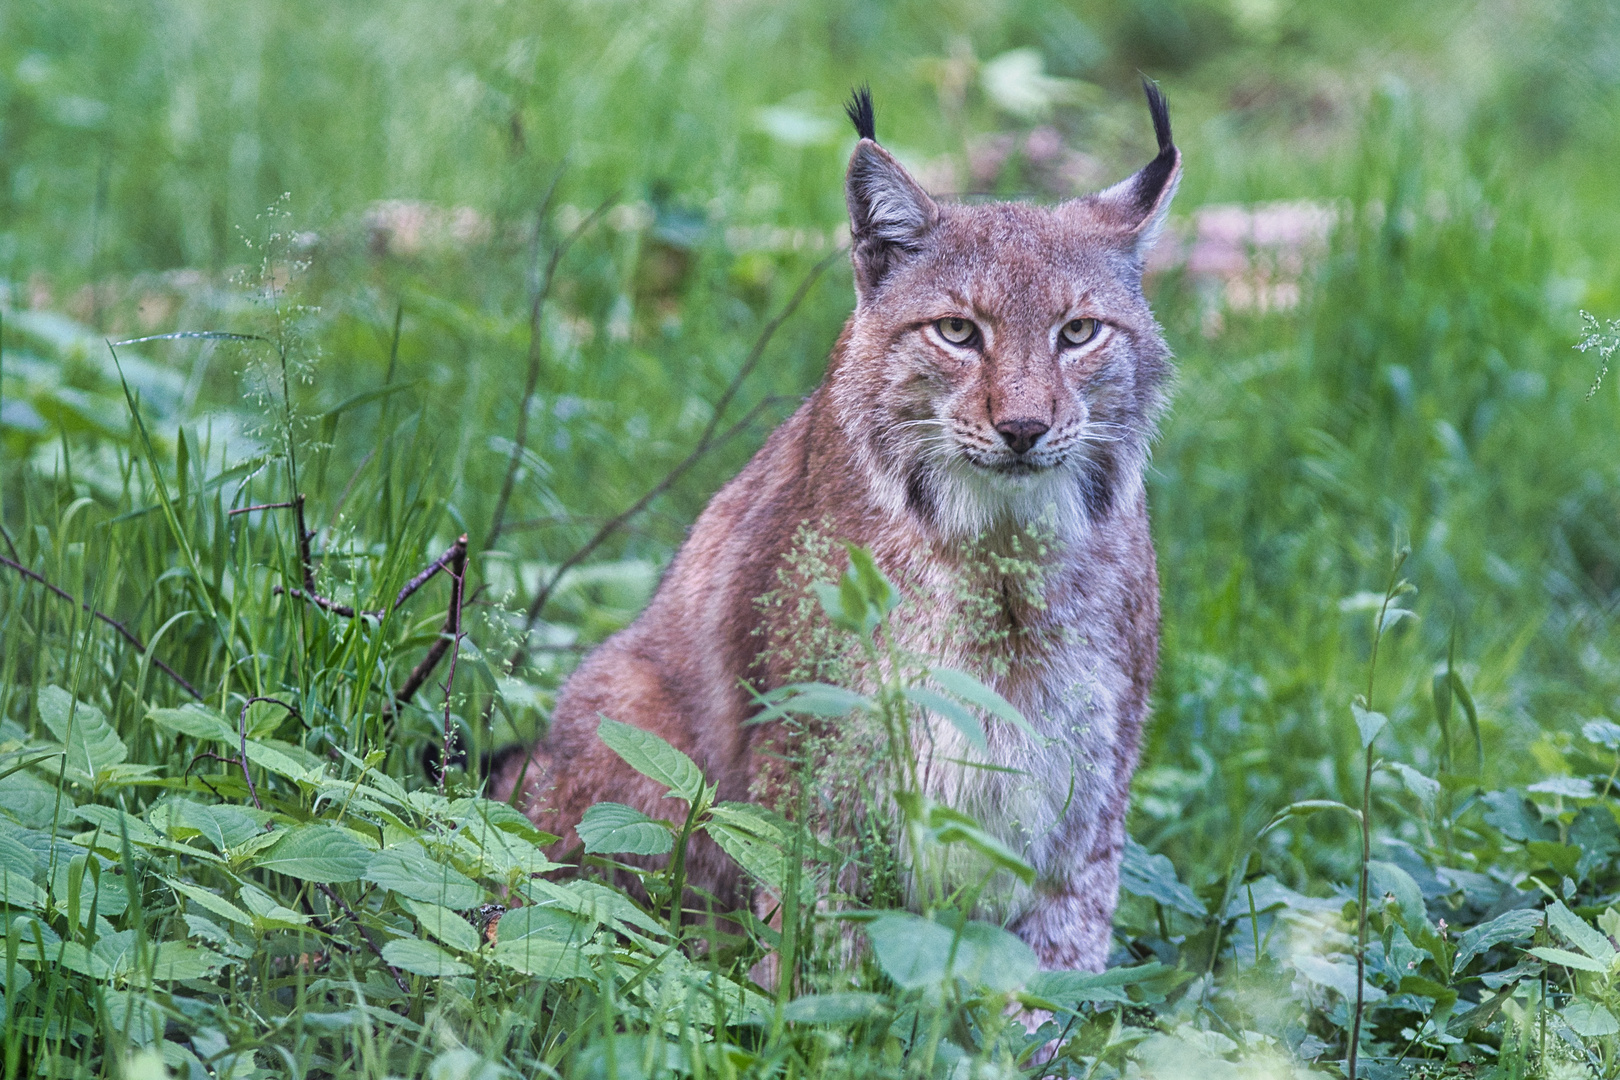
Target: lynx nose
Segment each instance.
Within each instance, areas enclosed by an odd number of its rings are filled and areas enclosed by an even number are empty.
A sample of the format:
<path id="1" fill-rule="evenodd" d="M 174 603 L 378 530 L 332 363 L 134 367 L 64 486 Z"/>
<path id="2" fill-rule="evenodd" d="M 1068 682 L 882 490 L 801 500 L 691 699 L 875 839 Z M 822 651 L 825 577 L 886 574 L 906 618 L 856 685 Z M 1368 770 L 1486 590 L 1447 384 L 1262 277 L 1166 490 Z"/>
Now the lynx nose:
<path id="1" fill-rule="evenodd" d="M 1049 425 L 1038 420 L 1030 419 L 1018 419 L 997 423 L 996 429 L 1014 453 L 1022 455 L 1034 447 L 1037 442 L 1049 429 Z"/>

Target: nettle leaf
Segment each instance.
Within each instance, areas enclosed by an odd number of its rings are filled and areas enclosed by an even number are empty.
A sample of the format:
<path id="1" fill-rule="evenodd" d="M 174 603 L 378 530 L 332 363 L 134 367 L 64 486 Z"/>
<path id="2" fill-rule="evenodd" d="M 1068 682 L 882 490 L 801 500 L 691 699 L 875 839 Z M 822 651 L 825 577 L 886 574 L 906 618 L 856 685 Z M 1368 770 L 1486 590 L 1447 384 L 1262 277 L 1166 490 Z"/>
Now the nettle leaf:
<path id="1" fill-rule="evenodd" d="M 1586 999 L 1576 999 L 1559 1014 L 1575 1033 L 1584 1038 L 1600 1038 L 1620 1033 L 1620 1023 L 1602 1004 Z"/>
<path id="2" fill-rule="evenodd" d="M 279 842 L 253 861 L 260 868 L 303 880 L 327 884 L 355 881 L 365 875 L 373 857 L 372 851 L 349 830 L 335 826 L 308 824 L 288 829 Z"/>
<path id="3" fill-rule="evenodd" d="M 239 889 L 240 899 L 256 918 L 255 926 L 278 927 L 296 927 L 311 922 L 310 916 L 286 907 L 262 890 L 251 884 L 245 882 Z"/>
<path id="4" fill-rule="evenodd" d="M 1129 893 L 1156 901 L 1163 906 L 1200 918 L 1207 915 L 1208 909 L 1189 887 L 1180 882 L 1174 867 L 1167 857 L 1149 852 L 1134 840 L 1127 837 L 1120 872 L 1120 887 Z"/>
<path id="5" fill-rule="evenodd" d="M 1532 955 L 1549 963 L 1569 968 L 1603 974 L 1608 971 L 1608 966 L 1583 955 L 1550 947 L 1537 947 L 1526 950 Z"/>
<path id="6" fill-rule="evenodd" d="M 1369 885 L 1376 896 L 1393 896 L 1403 921 L 1410 927 L 1422 927 L 1426 921 L 1426 909 L 1421 890 L 1413 878 L 1402 868 L 1392 863 L 1374 860 L 1369 863 Z"/>
<path id="7" fill-rule="evenodd" d="M 200 886 L 165 876 L 162 880 L 172 889 L 197 905 L 220 917 L 248 928 L 253 928 L 253 919 L 249 914 L 222 896 Z"/>
<path id="8" fill-rule="evenodd" d="M 586 810 L 576 829 L 587 853 L 651 855 L 668 853 L 673 848 L 673 837 L 670 827 L 629 806 L 614 802 L 596 803 Z"/>
<path id="9" fill-rule="evenodd" d="M 1615 960 L 1616 953 L 1607 936 L 1595 929 L 1568 909 L 1562 902 L 1555 901 L 1547 908 L 1547 921 L 1552 929 L 1591 958 L 1607 966 Z"/>
<path id="10" fill-rule="evenodd" d="M 1387 763 L 1386 767 L 1397 773 L 1401 778 L 1405 787 L 1423 806 L 1426 811 L 1433 813 L 1436 799 L 1441 789 L 1440 782 L 1425 775 L 1405 763 Z"/>
<path id="11" fill-rule="evenodd" d="M 91 776 L 111 766 L 125 761 L 128 753 L 126 746 L 98 708 L 77 702 L 63 689 L 48 685 L 39 691 L 38 700 L 40 717 L 55 738 L 67 747 L 69 767 Z"/>
<path id="12" fill-rule="evenodd" d="M 1574 799 L 1594 799 L 1598 793 L 1590 780 L 1576 777 L 1559 776 L 1545 779 L 1527 786 L 1526 790 L 1533 793 L 1547 794 Z"/>
<path id="13" fill-rule="evenodd" d="M 401 938 L 386 943 L 381 950 L 384 961 L 392 966 L 424 977 L 441 978 L 471 974 L 473 969 L 438 946 L 423 940 L 411 938 Z"/>
<path id="14" fill-rule="evenodd" d="M 603 716 L 598 727 L 598 737 L 613 751 L 638 772 L 670 789 L 670 795 L 694 803 L 700 800 L 704 789 L 704 781 L 701 771 L 691 759 L 657 735 L 640 728 L 612 720 Z"/>
<path id="15" fill-rule="evenodd" d="M 849 689 L 829 684 L 809 682 L 793 684 L 767 697 L 773 713 L 801 714 L 837 718 L 859 711 L 876 712 L 876 704 L 868 697 Z"/>
<path id="16" fill-rule="evenodd" d="M 1003 994 L 1020 989 L 1040 970 L 1037 958 L 1029 944 L 998 925 L 975 920 L 965 924 L 957 942 L 955 957 L 951 965 L 952 974 L 972 986 Z"/>
<path id="17" fill-rule="evenodd" d="M 1354 1000 L 1357 990 L 1356 968 L 1353 962 L 1336 962 L 1313 956 L 1298 956 L 1294 961 L 1295 970 L 1309 981 L 1334 991 L 1348 1000 Z M 1383 999 L 1387 994 L 1381 989 L 1363 981 L 1361 987 L 1364 1000 L 1369 1002 Z"/>
<path id="18" fill-rule="evenodd" d="M 1360 735 L 1361 745 L 1364 750 L 1370 747 L 1379 734 L 1388 723 L 1388 717 L 1381 713 L 1368 710 L 1356 702 L 1352 702 L 1351 709 Z"/>
<path id="19" fill-rule="evenodd" d="M 587 958 L 577 944 L 565 944 L 540 935 L 528 935 L 511 941 L 500 936 L 489 955 L 495 962 L 526 975 L 542 979 L 561 979 L 590 977 L 592 973 Z"/>
<path id="20" fill-rule="evenodd" d="M 483 903 L 486 895 L 485 889 L 447 863 L 429 859 L 416 847 L 403 845 L 367 855 L 367 862 L 360 874 L 364 879 L 407 898 L 441 905 L 454 910 L 466 910 Z"/>
<path id="21" fill-rule="evenodd" d="M 1585 740 L 1612 750 L 1620 750 L 1620 726 L 1605 718 L 1594 718 L 1582 724 L 1582 733 Z"/>
<path id="22" fill-rule="evenodd" d="M 148 710 L 147 719 L 155 725 L 172 733 L 209 741 L 228 743 L 238 741 L 238 730 L 216 712 L 204 706 L 194 703 L 177 708 L 153 708 Z"/>
<path id="23" fill-rule="evenodd" d="M 553 901 L 529 904 L 504 913 L 496 924 L 497 941 L 514 942 L 526 937 L 534 936 L 543 937 L 564 944 L 580 945 L 587 942 L 600 924 L 591 914 L 563 908 Z"/>
<path id="24" fill-rule="evenodd" d="M 1543 924 L 1544 917 L 1540 911 L 1519 909 L 1507 912 L 1485 923 L 1476 926 L 1462 934 L 1458 940 L 1458 950 L 1453 969 L 1454 973 L 1460 973 L 1473 958 L 1500 944 L 1529 940 Z"/>
<path id="25" fill-rule="evenodd" d="M 1132 999 L 1125 991 L 1128 987 L 1148 982 L 1175 973 L 1175 969 L 1157 961 L 1132 967 L 1117 967 L 1101 973 L 1070 971 L 1042 971 L 1033 976 L 1026 985 L 1030 994 L 1072 1011 L 1083 1003 L 1130 1003 Z"/>
<path id="26" fill-rule="evenodd" d="M 857 1022 L 883 1015 L 889 1010 L 885 999 L 878 994 L 859 992 L 835 992 L 801 997 L 787 1003 L 783 1011 L 784 1019 L 790 1022 L 816 1024 L 836 1024 Z"/>
<path id="27" fill-rule="evenodd" d="M 896 985 L 905 990 L 917 990 L 939 986 L 944 981 L 955 935 L 950 927 L 908 912 L 886 912 L 867 925 L 866 930 L 874 955 L 883 971 Z"/>
<path id="28" fill-rule="evenodd" d="M 957 702 L 936 692 L 919 687 L 908 687 L 903 691 L 905 698 L 914 704 L 947 720 L 957 729 L 972 747 L 982 752 L 988 749 L 986 734 L 980 721 L 966 708 Z"/>
<path id="29" fill-rule="evenodd" d="M 475 952 L 479 946 L 479 932 L 461 916 L 440 905 L 408 899 L 403 902 L 424 931 L 447 946 L 465 952 Z"/>
<path id="30" fill-rule="evenodd" d="M 988 713 L 1013 725 L 1032 738 L 1042 739 L 1018 709 L 996 691 L 971 675 L 952 668 L 938 667 L 929 670 L 928 677 L 947 692 L 976 707 L 983 709 Z"/>

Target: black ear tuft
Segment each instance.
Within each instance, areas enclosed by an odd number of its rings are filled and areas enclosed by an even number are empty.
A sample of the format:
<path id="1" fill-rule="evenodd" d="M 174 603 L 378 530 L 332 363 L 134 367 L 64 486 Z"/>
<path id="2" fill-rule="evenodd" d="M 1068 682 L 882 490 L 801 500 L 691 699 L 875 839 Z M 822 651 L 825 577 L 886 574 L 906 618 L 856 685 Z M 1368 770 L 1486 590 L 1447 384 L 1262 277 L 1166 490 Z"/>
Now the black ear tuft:
<path id="1" fill-rule="evenodd" d="M 1136 181 L 1137 208 L 1144 214 L 1152 210 L 1177 164 L 1178 154 L 1173 143 L 1167 103 L 1157 85 L 1143 75 L 1142 83 L 1147 99 L 1158 145 L 1158 153 L 1154 160 L 1141 170 Z"/>
<path id="2" fill-rule="evenodd" d="M 859 138 L 876 141 L 874 110 L 869 86 L 863 85 L 852 90 L 851 98 L 845 107 L 846 113 L 856 130 Z"/>

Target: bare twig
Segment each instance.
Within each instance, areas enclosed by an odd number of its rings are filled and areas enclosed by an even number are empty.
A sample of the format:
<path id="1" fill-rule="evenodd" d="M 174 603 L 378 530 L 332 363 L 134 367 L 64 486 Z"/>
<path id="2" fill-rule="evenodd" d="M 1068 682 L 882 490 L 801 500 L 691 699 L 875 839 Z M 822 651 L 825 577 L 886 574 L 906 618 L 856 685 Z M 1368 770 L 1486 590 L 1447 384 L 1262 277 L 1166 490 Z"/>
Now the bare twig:
<path id="1" fill-rule="evenodd" d="M 522 642 L 510 660 L 514 666 L 523 659 L 528 636 L 565 573 L 579 564 L 624 524 L 643 510 L 704 456 L 746 428 L 772 399 L 763 400 L 739 422 L 722 433 L 718 430 L 726 409 L 761 359 L 768 344 L 778 329 L 792 316 L 826 268 L 845 251 L 840 246 L 812 268 L 783 309 L 763 327 L 747 357 L 717 401 L 710 420 L 690 453 L 634 504 L 608 521 L 579 549 L 561 563 L 542 586 L 526 611 Z"/>
<path id="2" fill-rule="evenodd" d="M 252 505 L 229 510 L 227 516 L 231 516 L 270 509 L 290 508 L 296 505 L 296 501 L 289 501 Z"/>
<path id="3" fill-rule="evenodd" d="M 410 994 L 409 985 L 400 970 L 389 964 L 383 956 L 382 950 L 350 905 L 326 884 L 317 882 L 317 888 L 334 904 L 343 910 L 353 921 L 362 939 L 368 947 L 383 963 L 403 993 Z"/>
<path id="4" fill-rule="evenodd" d="M 454 581 L 452 599 L 441 633 L 395 695 L 396 706 L 405 704 L 425 682 L 451 645 L 453 640 L 458 642 L 460 630 L 460 611 L 465 570 L 467 537 L 464 533 L 448 553 L 452 556 L 448 571 Z"/>
<path id="5" fill-rule="evenodd" d="M 256 808 L 262 809 L 250 771 L 247 750 L 246 716 L 251 705 L 257 702 L 269 702 L 280 706 L 293 715 L 301 717 L 299 710 L 293 706 L 277 698 L 269 696 L 251 696 L 245 701 L 239 714 L 240 763 L 249 791 Z"/>
<path id="6" fill-rule="evenodd" d="M 533 286 L 528 325 L 527 371 L 524 393 L 520 401 L 516 430 L 507 468 L 484 544 L 486 550 L 493 546 L 503 530 L 505 516 L 523 453 L 527 446 L 530 406 L 538 384 L 541 367 L 541 315 L 555 278 L 555 272 L 563 257 L 575 241 L 597 221 L 618 199 L 615 192 L 600 204 L 553 248 L 544 270 Z M 536 226 L 536 243 L 561 174 L 559 170 L 541 205 Z"/>
<path id="7" fill-rule="evenodd" d="M 149 655 L 145 644 L 122 623 L 80 601 L 36 572 L 9 558 L 0 556 L 0 562 L 26 577 L 40 584 L 59 597 L 72 603 L 78 603 L 82 609 L 114 629 L 140 654 Z M 197 700 L 204 700 L 203 695 L 191 684 L 161 660 L 153 656 L 151 662 Z"/>

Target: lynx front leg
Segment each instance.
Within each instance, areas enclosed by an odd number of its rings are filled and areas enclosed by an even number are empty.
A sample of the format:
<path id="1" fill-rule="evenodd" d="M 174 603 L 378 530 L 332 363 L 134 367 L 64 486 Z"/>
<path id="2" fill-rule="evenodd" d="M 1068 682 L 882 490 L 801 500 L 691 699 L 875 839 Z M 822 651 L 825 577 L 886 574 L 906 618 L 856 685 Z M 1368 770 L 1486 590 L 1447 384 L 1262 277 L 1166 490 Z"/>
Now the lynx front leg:
<path id="1" fill-rule="evenodd" d="M 1088 861 L 1059 879 L 1041 883 L 1033 903 L 1011 928 L 1035 950 L 1042 969 L 1104 971 L 1111 948 L 1112 919 L 1118 902 L 1119 871 L 1123 850 L 1123 819 L 1105 822 Z"/>

